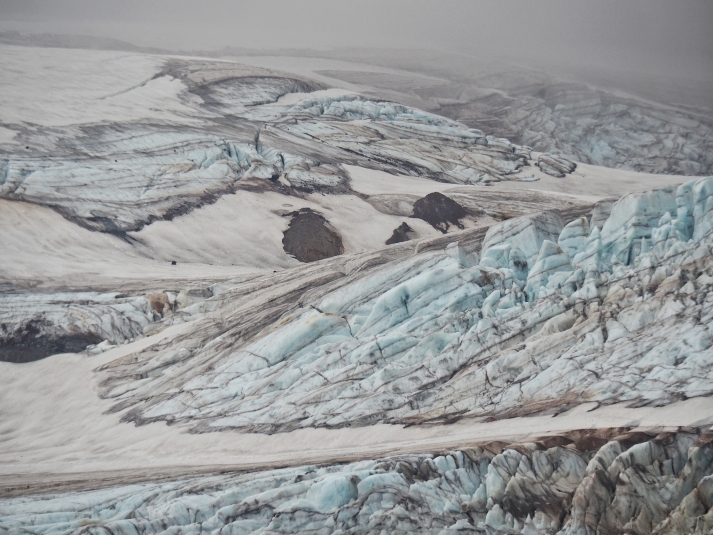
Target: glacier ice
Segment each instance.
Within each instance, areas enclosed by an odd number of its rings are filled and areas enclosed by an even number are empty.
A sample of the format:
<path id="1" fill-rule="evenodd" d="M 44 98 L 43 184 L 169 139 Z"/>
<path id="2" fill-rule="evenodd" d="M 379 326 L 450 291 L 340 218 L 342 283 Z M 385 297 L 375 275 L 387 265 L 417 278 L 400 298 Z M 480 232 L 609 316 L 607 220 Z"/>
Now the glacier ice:
<path id="1" fill-rule="evenodd" d="M 469 126 L 484 129 L 520 144 L 585 163 L 644 172 L 705 176 L 713 171 L 713 126 L 709 117 L 701 108 L 677 104 L 682 92 L 661 91 L 662 85 L 646 83 L 646 89 L 654 98 L 650 100 L 632 95 L 628 87 L 625 93 L 603 88 L 601 79 L 575 80 L 569 74 L 563 78 L 536 69 L 497 66 L 494 70 L 473 65 L 463 58 L 452 55 L 445 62 L 441 56 L 419 58 L 419 66 L 402 56 L 398 60 L 365 55 L 361 61 L 397 68 L 405 61 L 423 75 L 438 72 L 445 80 L 435 85 L 430 79 L 415 75 L 406 78 L 404 74 L 379 75 L 380 84 L 372 87 L 372 93 L 393 99 L 396 94 L 422 108 L 432 110 L 463 122 Z M 329 72 L 329 76 L 359 84 L 370 84 L 368 73 L 340 70 Z"/>
<path id="2" fill-rule="evenodd" d="M 265 433 L 305 427 L 369 425 L 376 421 L 413 424 L 467 417 L 502 418 L 563 409 L 585 402 L 662 406 L 684 398 L 711 395 L 713 373 L 711 320 L 713 316 L 710 189 L 713 178 L 703 178 L 678 187 L 625 196 L 615 204 L 601 230 L 579 218 L 565 225 L 555 212 L 505 221 L 487 230 L 479 259 L 475 243 L 402 257 L 365 271 L 316 266 L 307 279 L 296 272 L 280 286 L 285 297 L 276 302 L 270 290 L 249 290 L 250 284 L 205 301 L 202 310 L 213 310 L 183 336 L 149 352 L 137 354 L 137 361 L 109 369 L 102 396 L 116 401 L 116 410 L 130 409 L 123 419 L 140 422 L 160 420 L 192 422 L 194 433 L 233 428 Z M 161 359 L 185 346 L 189 355 L 166 368 Z M 136 373 L 154 370 L 146 381 L 135 382 Z"/>
<path id="3" fill-rule="evenodd" d="M 143 335 L 144 329 L 162 316 L 151 303 L 150 296 L 129 296 L 112 293 L 84 292 L 40 292 L 18 291 L 14 293 L 5 293 L 0 303 L 0 361 L 21 362 L 43 358 L 54 353 L 81 352 L 89 345 L 98 346 L 97 352 Z"/>
<path id="4" fill-rule="evenodd" d="M 5 150 L 0 156 L 0 198 L 20 200 L 51 207 L 69 219 L 93 230 L 123 235 L 158 220 L 170 219 L 241 188 L 279 191 L 286 194 L 315 191 L 342 193 L 351 190 L 344 163 L 458 184 L 468 184 L 504 180 L 527 164 L 531 156 L 528 150 L 446 118 L 390 102 L 374 101 L 356 94 L 322 95 L 321 85 L 294 77 L 231 64 L 170 60 L 163 73 L 181 81 L 187 87 L 181 98 L 193 112 L 181 120 L 157 122 L 140 121 L 33 129 L 21 132 L 19 142 L 29 148 L 21 153 Z M 281 102 L 280 96 L 305 93 L 295 102 Z"/>
<path id="5" fill-rule="evenodd" d="M 89 229 L 124 235 L 156 220 L 169 219 L 214 200 L 222 194 L 235 191 L 237 180 L 252 177 L 266 179 L 286 173 L 298 186 L 305 181 L 315 187 L 325 186 L 337 189 L 346 182 L 346 175 L 336 167 L 246 143 L 232 143 L 216 136 L 170 131 L 153 127 L 134 128 L 124 131 L 98 126 L 93 128 L 91 156 L 79 161 L 59 158 L 24 158 L 18 161 L 11 157 L 0 164 L 0 196 L 7 199 L 27 201 L 51 207 L 69 219 Z M 81 137 L 70 142 L 72 150 L 87 150 Z"/>
<path id="6" fill-rule="evenodd" d="M 492 420 L 539 414 L 538 422 L 586 402 L 590 406 L 662 407 L 686 398 L 710 398 L 713 387 L 713 177 L 597 203 L 588 219 L 579 208 L 516 217 L 538 202 L 514 199 L 500 214 L 502 198 L 490 197 L 497 214 L 453 188 L 471 211 L 503 223 L 420 241 L 218 283 L 208 288 L 158 290 L 156 280 L 138 282 L 129 294 L 70 290 L 4 290 L 0 310 L 0 356 L 5 360 L 31 360 L 52 352 L 90 349 L 74 359 L 92 376 L 110 414 L 96 415 L 103 424 L 173 422 L 204 446 L 218 438 L 248 442 L 245 433 L 280 433 L 297 429 L 308 436 L 339 434 L 325 429 L 382 424 L 434 427 L 445 436 L 458 418 L 487 429 Z M 0 533 L 438 533 L 708 533 L 713 527 L 713 440 L 702 419 L 689 428 L 583 429 L 516 442 L 483 440 L 446 453 L 422 442 L 417 453 L 356 462 L 349 461 L 255 472 L 200 475 L 173 466 L 171 479 L 127 472 L 118 479 L 91 471 L 69 485 L 95 489 L 78 492 L 35 481 L 45 495 L 0 483 Z M 170 59 L 160 74 L 181 102 L 173 115 L 136 114 L 134 121 L 24 128 L 16 134 L 19 149 L 0 157 L 0 196 L 47 206 L 91 230 L 110 232 L 133 244 L 142 225 L 179 215 L 241 188 L 255 195 L 354 194 L 348 163 L 403 176 L 393 179 L 424 184 L 403 174 L 457 184 L 487 184 L 510 177 L 534 160 L 541 172 L 558 178 L 577 169 L 557 148 L 545 154 L 414 108 L 360 95 L 326 91 L 313 82 L 223 62 Z M 708 165 L 693 138 L 684 146 L 648 144 L 649 154 L 665 155 L 680 170 L 691 173 Z M 418 196 L 384 195 L 368 200 L 378 210 L 408 216 Z M 51 359 L 41 366 L 2 364 L 23 380 L 33 380 L 32 371 L 53 369 Z M 607 140 L 583 151 L 593 160 L 617 158 Z M 553 108 L 543 134 L 574 109 L 566 105 Z M 144 335 L 149 339 L 98 358 L 92 356 Z M 576 119 L 572 131 L 558 136 L 580 135 L 583 123 Z M 291 435 L 257 438 L 279 444 Z M 147 426 L 163 440 L 165 425 Z M 68 434 L 57 426 L 43 437 Z M 34 414 L 21 428 L 42 423 Z"/>
<path id="7" fill-rule="evenodd" d="M 504 244 L 512 249 L 518 249 L 525 257 L 530 267 L 539 254 L 542 243 L 546 240 L 557 241 L 563 227 L 562 219 L 557 212 L 544 212 L 530 216 L 526 216 L 506 221 L 489 229 L 482 246 L 482 254 L 484 258 L 488 256 L 489 250 L 496 245 Z M 506 267 L 507 263 L 501 266 L 492 267 Z"/>
<path id="8" fill-rule="evenodd" d="M 192 476 L 167 481 L 139 482 L 95 490 L 59 492 L 0 498 L 0 530 L 7 533 L 58 534 L 80 533 L 124 535 L 163 533 L 268 533 L 390 533 L 397 534 L 504 533 L 577 535 L 582 533 L 605 534 L 624 532 L 640 535 L 651 533 L 708 533 L 713 525 L 713 451 L 710 431 L 694 428 L 671 432 L 639 432 L 614 429 L 574 431 L 521 443 L 504 445 L 492 444 L 438 454 L 411 454 L 325 466 L 303 466 L 255 472 Z"/>

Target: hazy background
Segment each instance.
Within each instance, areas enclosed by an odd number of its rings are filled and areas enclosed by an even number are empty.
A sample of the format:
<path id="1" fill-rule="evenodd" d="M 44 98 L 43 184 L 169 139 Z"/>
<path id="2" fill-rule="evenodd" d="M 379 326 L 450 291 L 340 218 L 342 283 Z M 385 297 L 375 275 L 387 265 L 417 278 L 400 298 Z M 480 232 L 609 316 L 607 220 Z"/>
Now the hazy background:
<path id="1" fill-rule="evenodd" d="M 711 81 L 713 75 L 713 0 L 473 0 L 262 0 L 258 1 L 214 0 L 191 1 L 181 0 L 0 0 L 0 31 L 86 35 L 122 39 L 137 45 L 179 51 L 207 51 L 230 47 L 265 49 L 289 48 L 318 49 L 357 47 L 442 50 L 479 57 L 561 67 L 588 67 L 642 75 Z"/>

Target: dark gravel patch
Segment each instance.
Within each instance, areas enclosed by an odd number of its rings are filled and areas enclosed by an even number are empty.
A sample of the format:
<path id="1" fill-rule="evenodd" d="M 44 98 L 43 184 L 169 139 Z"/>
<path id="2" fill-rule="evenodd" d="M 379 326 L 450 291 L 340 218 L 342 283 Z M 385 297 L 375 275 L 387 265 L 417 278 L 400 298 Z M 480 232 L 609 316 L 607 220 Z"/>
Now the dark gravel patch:
<path id="1" fill-rule="evenodd" d="M 70 353 L 77 353 L 85 350 L 87 346 L 100 343 L 104 339 L 93 333 L 68 333 L 62 336 L 49 336 L 41 332 L 41 325 L 30 322 L 9 333 L 6 325 L 0 326 L 0 330 L 6 335 L 0 342 L 0 362 L 22 363 L 40 360 L 55 354 Z"/>

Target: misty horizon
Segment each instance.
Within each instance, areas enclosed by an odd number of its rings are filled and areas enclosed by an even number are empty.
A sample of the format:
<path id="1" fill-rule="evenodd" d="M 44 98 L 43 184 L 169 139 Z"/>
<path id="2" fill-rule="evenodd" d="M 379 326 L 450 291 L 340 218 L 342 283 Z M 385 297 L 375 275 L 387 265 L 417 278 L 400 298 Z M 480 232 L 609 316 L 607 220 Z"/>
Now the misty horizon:
<path id="1" fill-rule="evenodd" d="M 199 8 L 185 0 L 163 0 L 149 4 L 132 0 L 120 3 L 65 0 L 48 4 L 36 1 L 5 0 L 0 7 L 0 30 L 34 34 L 82 35 L 122 40 L 141 47 L 153 47 L 173 51 L 217 51 L 231 47 L 255 50 L 303 49 L 320 50 L 360 48 L 388 48 L 417 51 L 426 50 L 471 56 L 476 60 L 496 61 L 568 68 L 604 69 L 648 76 L 679 77 L 704 81 L 713 80 L 713 36 L 709 30 L 713 17 L 713 3 L 704 1 L 671 2 L 640 0 L 624 3 L 605 0 L 590 1 L 506 2 L 452 0 L 445 2 L 360 0 L 336 4 L 321 0 L 290 2 L 279 0 L 234 3 L 216 0 L 201 3 Z"/>

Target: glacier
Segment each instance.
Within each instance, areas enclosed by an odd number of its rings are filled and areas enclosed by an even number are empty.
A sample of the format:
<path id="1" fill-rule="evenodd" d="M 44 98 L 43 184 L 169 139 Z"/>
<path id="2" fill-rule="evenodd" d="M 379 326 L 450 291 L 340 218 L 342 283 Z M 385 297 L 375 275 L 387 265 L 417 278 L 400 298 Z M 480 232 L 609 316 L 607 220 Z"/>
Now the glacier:
<path id="1" fill-rule="evenodd" d="M 157 420 L 185 426 L 192 434 L 245 432 L 281 434 L 295 428 L 391 425 L 439 426 L 445 433 L 457 419 L 493 420 L 540 414 L 556 415 L 585 402 L 597 406 L 624 402 L 633 407 L 670 405 L 682 399 L 711 396 L 711 285 L 713 281 L 713 176 L 662 189 L 634 193 L 593 206 L 590 217 L 565 218 L 553 211 L 523 216 L 481 229 L 469 229 L 423 242 L 406 242 L 358 255 L 330 258 L 260 279 L 213 284 L 210 294 L 170 295 L 177 308 L 159 294 L 140 300 L 140 310 L 153 310 L 149 333 L 186 326 L 141 350 L 125 346 L 123 356 L 98 367 L 100 392 L 126 420 L 144 425 Z M 13 486 L 0 488 L 0 529 L 12 533 L 224 533 L 521 533 L 525 534 L 708 533 L 713 525 L 713 453 L 710 425 L 643 429 L 633 426 L 578 429 L 513 442 L 486 440 L 456 451 L 403 454 L 328 465 L 305 465 L 262 471 L 207 473 L 106 485 L 89 480 L 85 489 L 32 493 Z M 110 294 L 84 296 L 107 307 L 123 297 Z"/>
<path id="2" fill-rule="evenodd" d="M 710 162 L 699 154 L 706 134 L 704 122 L 675 124 L 647 144 L 642 156 L 621 163 L 610 142 L 629 155 L 642 139 L 619 140 L 615 131 L 628 121 L 659 128 L 648 111 L 603 106 L 601 143 L 587 148 L 596 103 L 505 110 L 500 119 L 541 130 L 520 129 L 533 148 L 388 98 L 329 87 L 299 75 L 206 59 L 3 47 L 0 62 L 18 76 L 2 81 L 0 164 L 0 533 L 519 533 L 526 534 L 709 533 L 713 527 L 713 408 L 713 177 L 659 176 L 597 168 L 586 161 L 692 174 L 706 169 Z M 688 127 L 697 129 L 682 146 L 678 137 Z"/>
<path id="3" fill-rule="evenodd" d="M 311 191 L 350 192 L 347 164 L 459 184 L 487 183 L 510 179 L 533 159 L 530 150 L 449 119 L 395 103 L 369 100 L 361 95 L 330 90 L 311 81 L 262 69 L 227 63 L 170 60 L 157 76 L 180 85 L 181 113 L 170 120 L 148 120 L 144 118 L 106 123 L 41 126 L 27 130 L 11 123 L 4 126 L 15 132 L 14 141 L 25 149 L 4 151 L 0 156 L 0 197 L 48 206 L 85 228 L 122 235 L 158 220 L 169 220 L 243 187 L 276 190 L 288 195 Z M 563 168 L 540 165 L 543 170 L 560 176 Z M 576 166 L 563 163 L 570 173 Z"/>
<path id="4" fill-rule="evenodd" d="M 335 61 L 332 69 L 319 71 L 330 83 L 347 82 L 369 87 L 371 95 L 406 102 L 413 106 L 439 114 L 539 151 L 570 158 L 580 162 L 644 172 L 690 175 L 706 175 L 713 172 L 713 123 L 710 113 L 710 90 L 700 86 L 698 90 L 706 102 L 686 102 L 686 91 L 661 80 L 643 80 L 628 72 L 625 82 L 597 74 L 580 71 L 554 74 L 520 63 L 513 65 L 474 63 L 454 53 L 427 54 L 414 61 L 404 52 L 393 51 L 388 55 L 363 50 L 351 57 L 367 64 L 400 70 L 392 73 L 345 69 L 345 64 Z M 338 53 L 322 51 L 319 56 L 341 59 Z"/>
<path id="5" fill-rule="evenodd" d="M 713 393 L 711 323 L 713 178 L 703 178 L 678 186 L 627 195 L 615 203 L 601 228 L 581 217 L 565 225 L 558 214 L 549 212 L 505 221 L 445 249 L 406 256 L 347 277 L 323 267 L 310 276 L 309 291 L 299 291 L 278 306 L 269 282 L 262 293 L 250 282 L 188 308 L 183 314 L 193 319 L 207 313 L 189 332 L 120 366 L 110 367 L 101 395 L 116 402 L 115 410 L 127 410 L 123 420 L 145 423 L 153 421 L 192 422 L 194 432 L 236 429 L 270 433 L 315 426 L 331 428 L 387 422 L 413 425 L 449 421 L 460 418 L 505 418 L 565 409 L 585 402 L 659 406 Z M 178 314 L 167 321 L 182 321 Z"/>
<path id="6" fill-rule="evenodd" d="M 7 533 L 60 534 L 80 533 L 126 535 L 162 533 L 244 533 L 267 534 L 287 533 L 342 534 L 347 533 L 492 534 L 521 533 L 526 535 L 608 533 L 705 534 L 713 528 L 713 446 L 711 433 L 691 428 L 675 432 L 639 433 L 616 429 L 573 432 L 536 441 L 502 446 L 495 444 L 433 455 L 403 455 L 322 467 L 312 465 L 257 472 L 194 476 L 176 480 L 130 484 L 89 491 L 0 498 L 0 529 Z"/>

